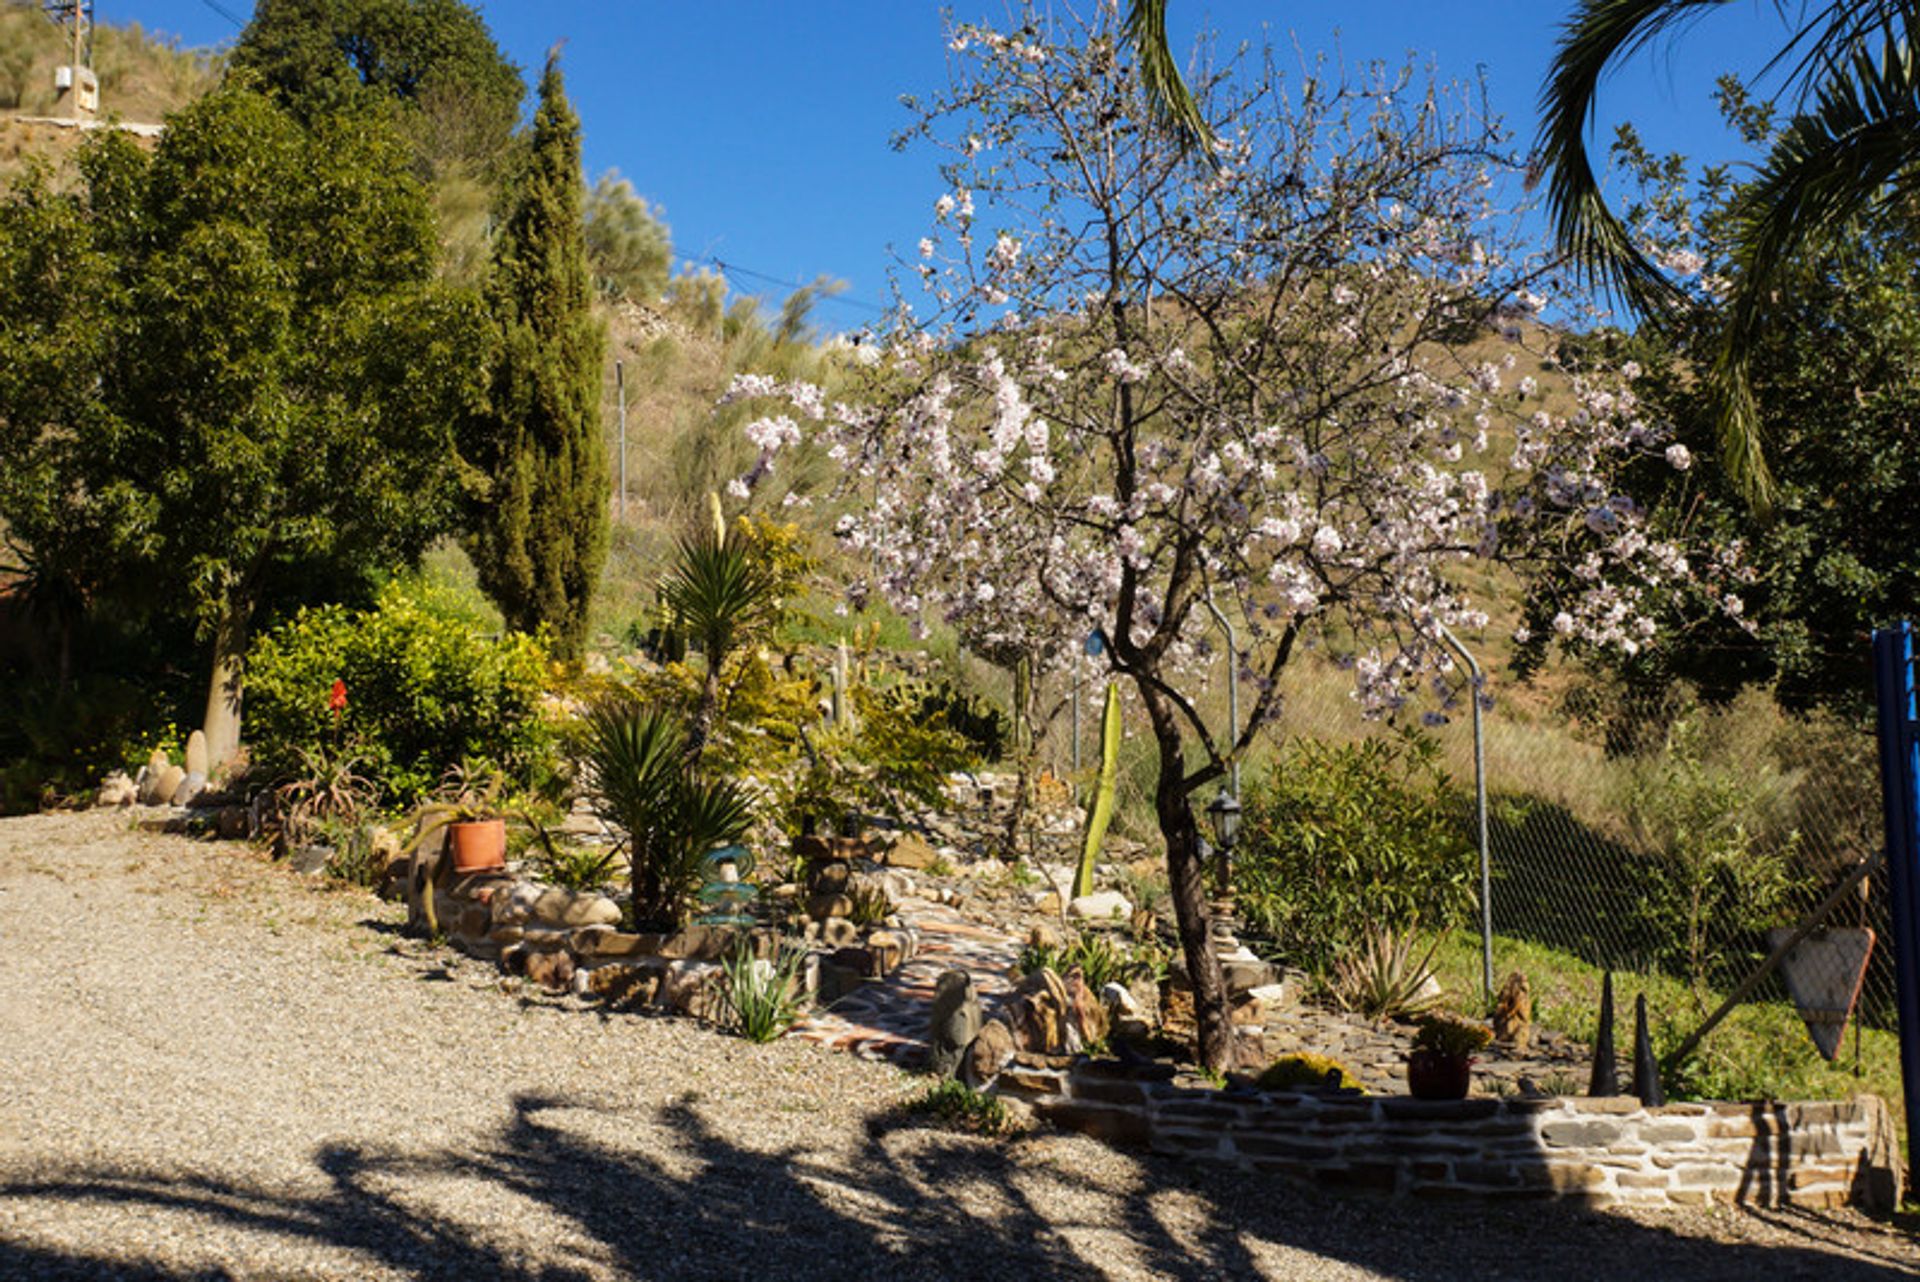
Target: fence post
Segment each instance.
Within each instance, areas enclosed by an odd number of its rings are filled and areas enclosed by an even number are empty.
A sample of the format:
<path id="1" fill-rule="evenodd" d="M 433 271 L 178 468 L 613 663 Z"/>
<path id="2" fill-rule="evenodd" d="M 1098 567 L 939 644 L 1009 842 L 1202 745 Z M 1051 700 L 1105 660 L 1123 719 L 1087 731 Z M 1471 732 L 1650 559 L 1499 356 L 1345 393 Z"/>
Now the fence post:
<path id="1" fill-rule="evenodd" d="M 1876 630 L 1873 641 L 1879 740 L 1895 960 L 1897 1012 L 1910 1155 L 1920 1162 L 1920 742 L 1916 742 L 1916 717 L 1920 715 L 1920 703 L 1916 702 L 1912 623 L 1904 622 L 1894 627 Z"/>

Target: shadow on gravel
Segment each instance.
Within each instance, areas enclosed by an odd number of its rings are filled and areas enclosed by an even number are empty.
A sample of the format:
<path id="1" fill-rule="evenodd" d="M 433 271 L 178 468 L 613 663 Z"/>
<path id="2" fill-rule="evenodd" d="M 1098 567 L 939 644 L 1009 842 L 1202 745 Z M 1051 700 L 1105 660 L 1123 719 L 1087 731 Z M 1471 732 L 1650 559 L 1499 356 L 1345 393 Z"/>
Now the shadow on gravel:
<path id="1" fill-rule="evenodd" d="M 1345 1196 L 1140 1157 L 1131 1189 L 1087 1186 L 1045 1139 L 1001 1147 L 895 1119 L 874 1122 L 855 1160 L 826 1159 L 806 1148 L 767 1153 L 742 1149 L 715 1133 L 697 1096 L 663 1107 L 650 1119 L 672 1136 L 668 1154 L 607 1145 L 569 1128 L 569 1115 L 597 1112 L 596 1129 L 624 1120 L 642 1132 L 647 1119 L 560 1098 L 520 1096 L 508 1124 L 459 1151 L 395 1152 L 336 1146 L 315 1153 L 326 1191 L 292 1196 L 203 1176 L 70 1172 L 58 1177 L 0 1184 L 0 1204 L 54 1202 L 83 1216 L 89 1208 L 120 1208 L 169 1236 L 206 1240 L 215 1258 L 259 1261 L 234 1271 L 202 1265 L 184 1272 L 132 1261 L 105 1243 L 97 1254 L 61 1253 L 0 1241 L 0 1278 L 203 1279 L 339 1273 L 340 1264 L 300 1266 L 302 1244 L 350 1252 L 360 1266 L 421 1277 L 562 1282 L 610 1273 L 641 1278 L 1060 1278 L 1103 1278 L 1108 1267 L 1163 1277 L 1262 1277 L 1256 1249 L 1292 1248 L 1322 1259 L 1295 1257 L 1286 1276 L 1313 1277 L 1334 1261 L 1401 1278 L 1749 1278 L 1890 1279 L 1920 1276 L 1912 1238 L 1890 1233 L 1880 1259 L 1852 1261 L 1818 1249 L 1820 1217 L 1786 1217 L 1809 1238 L 1808 1247 L 1710 1243 L 1567 1206 L 1446 1205 Z M 517 1240 L 420 1211 L 450 1181 L 481 1189 L 486 1221 L 511 1224 L 531 1203 L 573 1227 L 584 1242 Z M 1201 1205 L 1198 1224 L 1155 1203 L 1168 1191 Z"/>

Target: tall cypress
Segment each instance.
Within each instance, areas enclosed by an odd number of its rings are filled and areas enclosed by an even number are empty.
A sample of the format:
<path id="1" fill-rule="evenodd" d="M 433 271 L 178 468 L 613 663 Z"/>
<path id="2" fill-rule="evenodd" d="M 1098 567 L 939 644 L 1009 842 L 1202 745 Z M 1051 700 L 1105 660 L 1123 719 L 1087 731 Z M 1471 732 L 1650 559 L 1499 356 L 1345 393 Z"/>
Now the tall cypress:
<path id="1" fill-rule="evenodd" d="M 483 588 L 499 607 L 509 627 L 529 632 L 547 624 L 557 657 L 577 659 L 585 638 L 590 601 L 606 554 L 610 484 L 599 413 L 605 334 L 592 312 L 582 213 L 583 189 L 578 118 L 567 101 L 556 55 L 550 55 L 542 77 L 530 148 L 513 190 L 510 214 L 496 241 L 488 290 L 499 341 L 492 374 L 490 400 L 470 443 L 470 459 L 488 479 L 479 489 L 468 543 Z"/>

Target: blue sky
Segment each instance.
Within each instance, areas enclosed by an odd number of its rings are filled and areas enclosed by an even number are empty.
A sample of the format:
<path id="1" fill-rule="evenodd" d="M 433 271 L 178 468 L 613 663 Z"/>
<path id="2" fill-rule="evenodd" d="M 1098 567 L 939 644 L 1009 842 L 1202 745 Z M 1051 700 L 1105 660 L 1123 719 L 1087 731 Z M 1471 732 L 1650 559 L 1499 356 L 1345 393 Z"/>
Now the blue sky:
<path id="1" fill-rule="evenodd" d="M 824 273 L 849 282 L 845 303 L 823 307 L 817 317 L 828 328 L 856 327 L 865 315 L 857 304 L 885 301 L 889 244 L 910 248 L 926 229 L 940 187 L 930 154 L 891 151 L 888 137 L 908 119 L 898 95 L 933 92 L 947 80 L 940 6 L 918 0 L 614 0 L 560 4 L 531 0 L 496 0 L 478 5 L 507 54 L 535 76 L 549 46 L 563 40 L 568 87 L 583 120 L 585 160 L 592 175 L 616 167 L 666 213 L 677 253 L 691 259 L 712 257 L 780 281 L 805 281 Z M 1218 27 L 1226 40 L 1259 39 L 1263 26 L 1277 41 L 1338 54 L 1346 61 L 1431 59 L 1445 78 L 1486 75 L 1494 104 L 1524 141 L 1535 134 L 1535 97 L 1571 0 L 1214 0 L 1171 0 L 1169 28 L 1179 49 L 1204 28 Z M 1715 11 L 1622 71 L 1604 89 L 1601 141 L 1619 119 L 1632 119 L 1656 148 L 1714 160 L 1736 160 L 1745 153 L 1717 123 L 1709 90 L 1721 72 L 1756 73 L 1781 41 L 1784 25 L 1771 2 L 1754 0 Z M 192 46 L 229 42 L 251 10 L 249 0 L 98 0 L 99 20 L 160 28 Z M 955 0 L 959 15 L 989 18 L 1006 10 L 992 0 Z M 735 288 L 779 295 L 786 289 L 741 273 Z"/>

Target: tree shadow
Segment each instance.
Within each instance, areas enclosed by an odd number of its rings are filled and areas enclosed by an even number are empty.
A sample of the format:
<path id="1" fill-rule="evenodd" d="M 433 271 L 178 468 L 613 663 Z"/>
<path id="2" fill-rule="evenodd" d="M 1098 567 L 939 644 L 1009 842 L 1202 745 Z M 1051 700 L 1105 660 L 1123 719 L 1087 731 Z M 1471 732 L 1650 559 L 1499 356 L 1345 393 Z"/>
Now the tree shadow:
<path id="1" fill-rule="evenodd" d="M 875 1119 L 852 1158 L 800 1144 L 759 1151 L 721 1135 L 710 1103 L 690 1095 L 645 1114 L 557 1097 L 521 1095 L 504 1125 L 466 1145 L 418 1151 L 333 1144 L 316 1150 L 317 1191 L 279 1191 L 205 1173 L 85 1169 L 0 1183 L 0 1199 L 20 1209 L 51 1202 L 63 1216 L 114 1210 L 193 1231 L 237 1259 L 268 1251 L 273 1264 L 241 1270 L 167 1263 L 0 1241 L 0 1277 L 166 1280 L 276 1275 L 307 1248 L 401 1275 L 562 1282 L 604 1276 L 672 1279 L 888 1276 L 908 1268 L 916 1278 L 1099 1278 L 1116 1271 L 1158 1277 L 1254 1277 L 1288 1256 L 1309 1272 L 1340 1260 L 1392 1277 L 1547 1275 L 1563 1267 L 1584 1278 L 1808 1276 L 1861 1280 L 1916 1276 L 1912 1259 L 1847 1260 L 1812 1246 L 1717 1245 L 1560 1204 L 1490 1207 L 1348 1196 L 1225 1170 L 1102 1151 L 1099 1177 L 1086 1170 L 1086 1141 L 1049 1136 L 1002 1145 L 926 1128 L 899 1115 Z M 451 1186 L 466 1191 L 453 1206 L 435 1202 Z"/>

